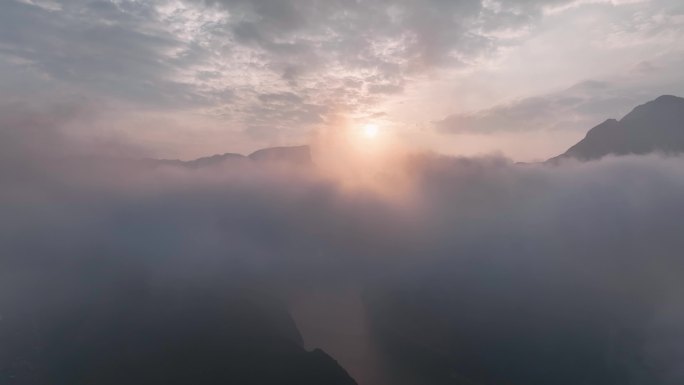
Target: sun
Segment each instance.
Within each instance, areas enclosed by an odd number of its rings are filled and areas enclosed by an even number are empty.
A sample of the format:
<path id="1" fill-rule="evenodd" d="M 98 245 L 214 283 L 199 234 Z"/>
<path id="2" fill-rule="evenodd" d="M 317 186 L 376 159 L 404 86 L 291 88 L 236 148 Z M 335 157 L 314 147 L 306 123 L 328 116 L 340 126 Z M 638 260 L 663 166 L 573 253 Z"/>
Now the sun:
<path id="1" fill-rule="evenodd" d="M 374 124 L 367 124 L 363 126 L 362 132 L 365 137 L 369 139 L 371 139 L 377 137 L 379 133 L 379 129 L 378 125 Z"/>

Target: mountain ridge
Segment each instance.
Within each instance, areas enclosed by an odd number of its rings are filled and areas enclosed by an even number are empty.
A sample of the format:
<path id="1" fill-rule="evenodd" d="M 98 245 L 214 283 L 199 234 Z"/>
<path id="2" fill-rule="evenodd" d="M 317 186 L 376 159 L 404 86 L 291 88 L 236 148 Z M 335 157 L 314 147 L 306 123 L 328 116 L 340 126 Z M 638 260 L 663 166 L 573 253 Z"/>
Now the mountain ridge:
<path id="1" fill-rule="evenodd" d="M 584 138 L 563 153 L 546 161 L 553 163 L 566 159 L 576 159 L 582 161 L 596 160 L 608 155 L 640 155 L 657 152 L 667 154 L 684 153 L 684 98 L 672 95 L 662 95 L 655 99 L 640 105 L 633 109 L 620 120 L 608 119 L 589 130 Z"/>
<path id="2" fill-rule="evenodd" d="M 546 163 L 556 163 L 568 159 L 587 161 L 597 160 L 609 155 L 641 155 L 651 153 L 675 154 L 684 153 L 684 98 L 673 95 L 662 95 L 657 98 L 637 106 L 620 119 L 610 118 L 591 128 L 581 140 L 570 147 L 563 153 L 547 160 Z M 313 162 L 309 145 L 269 147 L 257 150 L 247 155 L 236 153 L 222 153 L 190 160 L 168 159 L 146 159 L 151 163 L 185 167 L 193 169 L 216 166 L 228 163 L 239 164 L 262 163 L 278 163 L 299 166 L 312 166 Z"/>
<path id="3" fill-rule="evenodd" d="M 211 155 L 190 160 L 168 159 L 147 159 L 156 164 L 160 164 L 185 167 L 194 169 L 198 168 L 211 167 L 217 166 L 229 162 L 247 164 L 252 162 L 257 163 L 280 163 L 303 166 L 307 166 L 312 164 L 310 147 L 307 145 L 301 145 L 297 146 L 285 146 L 269 147 L 257 150 L 247 155 L 236 153 L 227 153 Z"/>

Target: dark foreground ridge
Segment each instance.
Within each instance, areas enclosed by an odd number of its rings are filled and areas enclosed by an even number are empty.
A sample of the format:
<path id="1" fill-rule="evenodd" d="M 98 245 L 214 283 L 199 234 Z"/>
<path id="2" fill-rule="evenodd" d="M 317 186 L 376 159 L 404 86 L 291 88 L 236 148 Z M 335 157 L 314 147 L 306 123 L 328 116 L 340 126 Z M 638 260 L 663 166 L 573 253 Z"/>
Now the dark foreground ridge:
<path id="1" fill-rule="evenodd" d="M 676 154 L 684 152 L 684 98 L 669 95 L 665 95 L 637 107 L 620 120 L 609 119 L 588 131 L 586 137 L 559 156 L 549 159 L 550 163 L 570 158 L 585 161 L 599 159 L 608 155 L 614 155 L 647 154 L 656 152 L 666 154 Z"/>
<path id="2" fill-rule="evenodd" d="M 99 293 L 80 300 L 70 300 L 73 306 L 68 309 L 57 307 L 61 295 L 74 293 L 44 292 L 28 299 L 41 307 L 3 308 L 7 311 L 0 325 L 0 385 L 186 385 L 190 384 L 207 385 L 356 385 L 356 383 L 336 361 L 321 350 L 307 351 L 303 348 L 300 334 L 285 307 L 273 298 L 258 292 L 225 287 L 221 290 L 208 290 L 204 288 L 172 287 L 155 288 L 129 281 L 123 283 L 127 289 L 110 290 L 100 284 L 84 289 Z"/>

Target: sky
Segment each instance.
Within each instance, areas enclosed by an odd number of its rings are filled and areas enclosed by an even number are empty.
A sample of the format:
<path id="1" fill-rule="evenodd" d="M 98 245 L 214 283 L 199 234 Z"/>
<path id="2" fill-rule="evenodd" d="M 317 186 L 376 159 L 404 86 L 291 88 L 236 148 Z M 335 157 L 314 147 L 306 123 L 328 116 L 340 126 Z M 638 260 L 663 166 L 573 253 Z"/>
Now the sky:
<path id="1" fill-rule="evenodd" d="M 136 155 L 186 159 L 226 152 L 247 153 L 262 147 L 308 143 L 319 131 L 371 125 L 411 147 L 455 155 L 501 155 L 522 161 L 540 160 L 559 154 L 580 139 L 593 126 L 609 118 L 619 118 L 636 106 L 663 94 L 684 95 L 684 45 L 684 4 L 679 0 L 426 0 L 421 1 L 305 0 L 65 0 L 5 0 L 0 5 L 0 125 L 25 120 L 32 126 L 52 125 L 79 140 L 112 149 L 119 143 L 136 144 Z"/>

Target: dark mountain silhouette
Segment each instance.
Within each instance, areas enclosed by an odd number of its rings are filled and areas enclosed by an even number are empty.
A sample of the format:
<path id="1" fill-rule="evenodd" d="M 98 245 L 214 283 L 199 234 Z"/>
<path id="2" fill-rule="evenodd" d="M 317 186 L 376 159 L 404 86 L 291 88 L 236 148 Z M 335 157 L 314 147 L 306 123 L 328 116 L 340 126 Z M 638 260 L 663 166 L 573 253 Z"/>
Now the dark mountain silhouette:
<path id="1" fill-rule="evenodd" d="M 151 159 L 147 161 L 154 165 L 160 164 L 184 167 L 196 169 L 201 168 L 218 166 L 228 164 L 248 164 L 252 162 L 261 163 L 268 163 L 272 164 L 276 163 L 300 166 L 308 166 L 312 164 L 311 152 L 309 146 L 303 145 L 302 146 L 276 147 L 260 149 L 247 156 L 235 153 L 227 153 L 210 156 L 187 161 L 172 159 L 159 160 Z"/>
<path id="2" fill-rule="evenodd" d="M 253 385 L 356 385 L 356 383 L 336 361 L 321 350 L 306 351 L 294 322 L 283 304 L 271 296 L 258 290 L 222 286 L 202 287 L 189 287 L 185 285 L 154 287 L 139 279 L 116 280 L 114 288 L 107 289 L 101 282 L 111 280 L 111 274 L 99 276 L 78 291 L 86 296 L 70 294 L 66 297 L 53 288 L 25 294 L 25 301 L 11 306 L 4 302 L 0 330 L 0 384 L 7 385 L 162 385 L 225 385 L 230 384 Z"/>
<path id="3" fill-rule="evenodd" d="M 160 163 L 169 165 L 180 166 L 191 168 L 202 168 L 215 166 L 230 162 L 239 163 L 249 161 L 249 159 L 243 155 L 234 153 L 226 153 L 205 157 L 204 157 L 188 161 L 176 160 L 155 160 L 154 163 Z"/>
<path id="4" fill-rule="evenodd" d="M 256 151 L 248 156 L 251 159 L 258 162 L 282 162 L 297 165 L 308 165 L 312 163 L 311 154 L 309 146 L 303 145 L 305 146 L 283 147 L 276 147 L 263 149 Z"/>
<path id="5" fill-rule="evenodd" d="M 607 155 L 617 155 L 644 154 L 656 152 L 668 154 L 684 153 L 684 98 L 669 95 L 665 95 L 637 107 L 620 120 L 609 119 L 588 131 L 586 137 L 559 156 L 549 159 L 550 163 L 569 158 L 585 161 L 599 159 Z"/>

